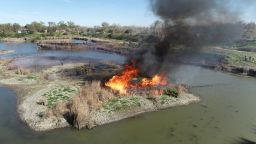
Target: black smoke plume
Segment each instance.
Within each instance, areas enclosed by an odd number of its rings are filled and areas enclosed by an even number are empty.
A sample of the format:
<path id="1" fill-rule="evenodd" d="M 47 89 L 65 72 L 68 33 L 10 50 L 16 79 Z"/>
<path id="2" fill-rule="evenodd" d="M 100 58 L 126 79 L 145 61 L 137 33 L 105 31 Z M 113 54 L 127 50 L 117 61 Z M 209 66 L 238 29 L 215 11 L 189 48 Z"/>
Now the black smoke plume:
<path id="1" fill-rule="evenodd" d="M 191 57 L 199 52 L 203 47 L 214 46 L 231 43 L 239 39 L 243 32 L 243 24 L 241 21 L 241 14 L 242 12 L 238 4 L 236 6 L 235 2 L 240 0 L 151 0 L 152 9 L 154 13 L 162 19 L 161 29 L 158 35 L 154 34 L 148 37 L 145 41 L 145 43 L 150 44 L 130 56 L 129 61 L 132 59 L 136 61 L 138 67 L 143 75 L 151 76 L 158 73 L 168 73 L 173 63 L 178 64 L 185 58 Z M 249 0 L 243 0 L 242 3 L 252 3 L 255 1 Z"/>

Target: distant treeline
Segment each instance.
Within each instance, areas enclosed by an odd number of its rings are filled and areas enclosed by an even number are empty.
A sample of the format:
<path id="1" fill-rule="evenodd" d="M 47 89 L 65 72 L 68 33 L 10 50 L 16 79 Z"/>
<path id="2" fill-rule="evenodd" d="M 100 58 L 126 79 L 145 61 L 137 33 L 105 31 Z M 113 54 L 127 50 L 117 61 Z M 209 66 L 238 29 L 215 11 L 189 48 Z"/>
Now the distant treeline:
<path id="1" fill-rule="evenodd" d="M 17 23 L 12 23 L 0 24 L 0 38 L 13 38 L 28 37 L 34 39 L 39 39 L 50 36 L 52 37 L 75 36 L 83 36 L 103 38 L 122 40 L 134 42 L 139 42 L 140 38 L 151 34 L 156 36 L 161 37 L 162 34 L 163 22 L 157 21 L 149 27 L 124 26 L 114 24 L 110 24 L 104 21 L 100 26 L 89 27 L 83 26 L 78 25 L 71 21 L 66 22 L 62 21 L 58 22 L 59 23 L 54 22 L 50 22 L 46 23 L 42 22 L 34 22 L 30 23 L 23 26 Z M 244 29 L 244 33 L 242 39 L 245 40 L 256 40 L 256 23 L 248 23 L 243 25 Z"/>
<path id="2" fill-rule="evenodd" d="M 126 26 L 117 25 L 113 24 L 112 25 L 106 22 L 104 22 L 99 26 L 91 27 L 87 27 L 78 25 L 71 21 L 66 22 L 62 21 L 58 22 L 59 23 L 52 22 L 48 22 L 47 24 L 43 22 L 36 22 L 36 21 L 31 23 L 24 26 L 23 26 L 17 23 L 13 23 L 0 24 L 0 38 L 4 38 L 8 37 L 13 38 L 26 37 L 36 37 L 40 38 L 44 37 L 51 36 L 57 37 L 74 35 L 77 36 L 89 36 L 94 37 L 107 38 L 121 40 L 125 40 L 134 42 L 138 41 L 139 37 L 144 33 L 148 32 L 148 28 L 144 27 Z"/>

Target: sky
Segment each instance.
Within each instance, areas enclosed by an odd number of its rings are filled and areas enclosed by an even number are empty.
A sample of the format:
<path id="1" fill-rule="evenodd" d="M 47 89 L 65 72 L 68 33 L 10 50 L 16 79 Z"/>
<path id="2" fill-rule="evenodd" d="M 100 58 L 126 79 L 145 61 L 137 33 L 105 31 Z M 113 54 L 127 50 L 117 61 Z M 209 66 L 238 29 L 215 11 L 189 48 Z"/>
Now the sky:
<path id="1" fill-rule="evenodd" d="M 17 22 L 23 24 L 29 23 L 33 21 L 41 21 L 45 22 L 52 21 L 56 22 L 61 21 L 72 21 L 78 24 L 88 26 L 99 25 L 103 22 L 108 22 L 112 24 L 130 25 L 143 26 L 148 26 L 154 22 L 157 19 L 151 11 L 149 1 L 147 0 L 0 0 L 0 23 L 12 23 Z"/>
<path id="2" fill-rule="evenodd" d="M 90 26 L 99 25 L 103 22 L 107 22 L 113 24 L 129 25 L 142 26 L 147 26 L 151 25 L 154 21 L 158 19 L 152 12 L 150 6 L 149 0 L 0 0 L 0 23 L 12 23 L 16 22 L 24 25 L 33 21 L 40 21 L 47 22 L 51 21 L 55 22 L 62 21 L 72 21 L 78 24 L 86 26 Z M 256 21 L 256 9 L 255 5 L 250 7 L 245 7 L 246 11 L 242 19 L 248 22 Z"/>

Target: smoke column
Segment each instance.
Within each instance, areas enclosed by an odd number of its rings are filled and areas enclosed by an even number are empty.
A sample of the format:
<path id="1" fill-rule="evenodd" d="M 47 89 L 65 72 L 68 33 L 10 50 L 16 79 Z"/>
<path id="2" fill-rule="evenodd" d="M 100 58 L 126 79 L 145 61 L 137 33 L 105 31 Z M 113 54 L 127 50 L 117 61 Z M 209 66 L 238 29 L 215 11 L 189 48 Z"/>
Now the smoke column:
<path id="1" fill-rule="evenodd" d="M 203 47 L 220 45 L 234 42 L 240 38 L 243 32 L 243 24 L 241 21 L 241 17 L 242 11 L 239 7 L 239 3 L 234 3 L 239 1 L 246 5 L 253 4 L 256 2 L 252 0 L 175 0 L 151 0 L 152 11 L 161 18 L 163 22 L 160 34 L 162 36 L 150 36 L 145 41 L 146 43 L 155 42 L 153 45 L 142 48 L 140 51 L 136 52 L 130 56 L 129 61 L 132 59 L 137 62 L 137 66 L 140 70 L 142 75 L 152 76 L 157 73 L 168 73 L 170 70 L 171 63 L 179 63 L 184 57 L 191 57 L 200 51 Z"/>

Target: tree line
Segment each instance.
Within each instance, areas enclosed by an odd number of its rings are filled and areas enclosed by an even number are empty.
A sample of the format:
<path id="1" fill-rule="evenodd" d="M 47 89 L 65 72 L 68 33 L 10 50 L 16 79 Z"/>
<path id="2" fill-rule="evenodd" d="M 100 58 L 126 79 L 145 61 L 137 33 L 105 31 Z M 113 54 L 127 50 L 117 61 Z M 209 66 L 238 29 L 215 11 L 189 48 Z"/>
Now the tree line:
<path id="1" fill-rule="evenodd" d="M 47 23 L 34 21 L 30 23 L 23 26 L 17 23 L 12 23 L 0 24 L 0 38 L 11 37 L 24 37 L 28 36 L 33 37 L 45 37 L 50 36 L 59 37 L 67 35 L 68 36 L 86 36 L 104 38 L 116 39 L 121 40 L 125 40 L 135 42 L 139 41 L 140 38 L 146 35 L 151 34 L 159 36 L 162 34 L 163 22 L 157 21 L 149 27 L 125 26 L 114 24 L 110 24 L 104 21 L 100 26 L 89 27 L 78 25 L 71 21 L 49 22 Z M 245 40 L 256 40 L 256 23 L 252 22 L 252 23 L 243 24 L 244 32 L 242 39 Z"/>
<path id="2" fill-rule="evenodd" d="M 147 32 L 148 28 L 144 27 L 128 26 L 123 26 L 114 24 L 110 24 L 106 22 L 103 22 L 100 26 L 88 27 L 78 25 L 71 21 L 63 22 L 65 21 L 55 22 L 49 22 L 47 23 L 34 21 L 29 24 L 27 24 L 23 26 L 17 23 L 12 23 L 0 24 L 0 38 L 9 37 L 15 37 L 36 36 L 40 37 L 53 36 L 59 37 L 58 36 L 72 35 L 73 36 L 90 36 L 95 37 L 106 38 L 117 39 L 122 40 L 137 41 L 140 35 Z"/>

